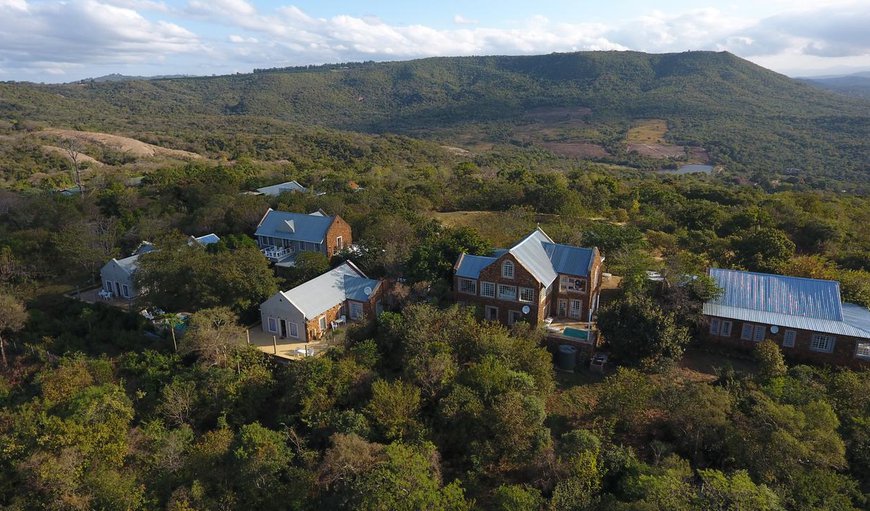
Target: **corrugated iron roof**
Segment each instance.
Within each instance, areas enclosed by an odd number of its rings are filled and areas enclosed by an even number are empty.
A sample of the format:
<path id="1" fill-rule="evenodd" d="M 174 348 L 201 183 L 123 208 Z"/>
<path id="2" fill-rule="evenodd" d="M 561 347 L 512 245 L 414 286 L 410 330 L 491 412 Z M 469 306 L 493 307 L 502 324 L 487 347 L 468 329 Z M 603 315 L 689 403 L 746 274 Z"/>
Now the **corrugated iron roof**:
<path id="1" fill-rule="evenodd" d="M 456 270 L 456 276 L 464 278 L 478 279 L 481 270 L 496 261 L 497 257 L 478 256 L 474 255 L 462 254 L 460 257 L 459 264 Z"/>
<path id="2" fill-rule="evenodd" d="M 849 303 L 843 303 L 842 307 L 843 313 L 843 321 L 851 326 L 867 332 L 870 334 L 870 309 L 867 308 L 860 305 Z"/>
<path id="3" fill-rule="evenodd" d="M 710 303 L 721 305 L 755 310 L 761 312 L 777 313 L 812 318 L 839 321 L 843 320 L 839 283 L 835 281 L 803 278 L 714 268 L 710 270 L 710 275 L 723 290 L 723 295 Z"/>
<path id="4" fill-rule="evenodd" d="M 293 181 L 281 183 L 257 189 L 261 194 L 272 196 L 277 196 L 285 192 L 298 192 L 303 193 L 307 192 L 307 189 L 296 181 L 294 179 Z"/>
<path id="5" fill-rule="evenodd" d="M 366 301 L 368 296 L 365 291 L 368 287 L 372 292 L 379 286 L 379 281 L 367 278 L 364 274 L 349 262 L 345 263 L 315 278 L 287 291 L 281 292 L 285 298 L 304 314 L 305 318 L 310 320 L 348 299 L 359 301 Z"/>
<path id="6" fill-rule="evenodd" d="M 557 274 L 555 270 L 548 254 L 544 247 L 545 243 L 553 244 L 553 241 L 539 228 L 509 249 L 509 251 L 516 259 L 521 264 L 540 282 L 546 286 L 553 282 L 556 278 Z"/>
<path id="7" fill-rule="evenodd" d="M 844 320 L 844 308 L 840 296 L 839 283 L 835 281 L 795 277 L 722 269 L 710 269 L 710 275 L 724 292 L 720 297 L 703 305 L 703 314 L 769 325 L 774 325 L 811 331 L 864 338 L 870 338 L 870 332 Z M 861 317 L 852 311 L 852 317 Z"/>
<path id="8" fill-rule="evenodd" d="M 277 211 L 270 209 L 262 219 L 255 233 L 256 236 L 265 236 L 283 239 L 318 243 L 322 243 L 334 217 Z"/>

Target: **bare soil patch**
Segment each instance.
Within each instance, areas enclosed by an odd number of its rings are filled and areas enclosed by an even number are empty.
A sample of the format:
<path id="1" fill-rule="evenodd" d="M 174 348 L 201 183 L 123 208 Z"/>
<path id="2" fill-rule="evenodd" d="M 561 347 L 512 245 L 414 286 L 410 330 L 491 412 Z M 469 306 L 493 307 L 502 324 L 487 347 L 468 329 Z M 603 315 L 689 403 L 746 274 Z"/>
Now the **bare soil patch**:
<path id="1" fill-rule="evenodd" d="M 604 158 L 611 155 L 600 145 L 587 142 L 541 142 L 539 145 L 554 153 L 564 156 L 583 159 L 588 158 Z"/>
<path id="2" fill-rule="evenodd" d="M 99 144 L 129 154 L 138 158 L 149 158 L 158 156 L 181 159 L 201 159 L 200 155 L 186 151 L 164 148 L 127 137 L 97 132 L 87 132 L 72 130 L 51 128 L 42 131 L 43 134 L 56 136 L 61 138 Z"/>

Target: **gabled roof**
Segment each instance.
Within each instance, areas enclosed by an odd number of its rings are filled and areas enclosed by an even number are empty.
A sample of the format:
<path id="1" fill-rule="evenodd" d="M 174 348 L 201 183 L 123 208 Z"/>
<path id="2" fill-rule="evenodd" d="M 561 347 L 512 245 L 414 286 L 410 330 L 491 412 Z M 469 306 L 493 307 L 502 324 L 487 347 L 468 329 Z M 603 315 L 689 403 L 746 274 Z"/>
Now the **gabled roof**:
<path id="1" fill-rule="evenodd" d="M 354 265 L 348 261 L 337 267 L 315 278 L 287 291 L 279 293 L 301 312 L 307 320 L 313 319 L 324 312 L 348 300 L 367 302 L 370 295 L 374 293 L 380 283 L 378 280 L 370 279 Z"/>
<path id="2" fill-rule="evenodd" d="M 306 193 L 307 189 L 296 181 L 292 181 L 286 182 L 260 188 L 256 191 L 264 195 L 277 196 L 285 192 L 295 192 Z"/>
<path id="3" fill-rule="evenodd" d="M 843 306 L 840 295 L 839 283 L 835 281 L 804 278 L 715 268 L 710 270 L 710 276 L 723 291 L 720 297 L 704 304 L 703 313 L 707 315 L 818 332 L 859 337 L 870 338 L 870 331 L 865 331 L 844 321 Z"/>
<path id="4" fill-rule="evenodd" d="M 335 217 L 312 214 L 295 213 L 276 211 L 270 208 L 260 222 L 255 233 L 256 236 L 266 236 L 284 239 L 317 243 L 322 243 L 326 236 L 327 232 Z"/>
<path id="5" fill-rule="evenodd" d="M 121 259 L 111 259 L 116 263 L 123 269 L 126 273 L 131 274 L 137 269 L 138 265 L 138 260 L 141 254 L 137 254 Z"/>
<path id="6" fill-rule="evenodd" d="M 479 278 L 480 271 L 496 261 L 500 257 L 506 253 L 512 254 L 517 261 L 542 284 L 546 286 L 550 285 L 560 273 L 581 276 L 588 276 L 597 249 L 576 247 L 554 243 L 542 229 L 538 228 L 507 250 L 496 250 L 493 257 L 477 256 L 462 254 L 455 266 L 457 276 L 467 278 Z"/>

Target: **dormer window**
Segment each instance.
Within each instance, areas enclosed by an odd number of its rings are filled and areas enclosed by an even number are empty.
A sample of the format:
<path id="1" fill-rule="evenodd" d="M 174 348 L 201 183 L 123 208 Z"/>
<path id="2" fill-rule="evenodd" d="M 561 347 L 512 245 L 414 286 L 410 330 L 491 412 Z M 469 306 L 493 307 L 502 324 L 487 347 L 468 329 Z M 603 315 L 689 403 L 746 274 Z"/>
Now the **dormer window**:
<path id="1" fill-rule="evenodd" d="M 514 266 L 513 262 L 508 260 L 503 262 L 502 267 L 502 278 L 514 278 Z"/>

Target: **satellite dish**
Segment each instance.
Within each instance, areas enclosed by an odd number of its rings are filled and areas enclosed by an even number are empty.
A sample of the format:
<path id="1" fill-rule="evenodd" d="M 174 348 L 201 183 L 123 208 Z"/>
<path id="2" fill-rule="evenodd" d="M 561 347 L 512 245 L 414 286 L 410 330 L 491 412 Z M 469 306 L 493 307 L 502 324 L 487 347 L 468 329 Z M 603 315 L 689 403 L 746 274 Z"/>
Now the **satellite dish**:
<path id="1" fill-rule="evenodd" d="M 522 307 L 522 310 L 523 314 L 528 314 L 530 311 L 530 307 L 527 305 L 526 305 Z"/>
<path id="2" fill-rule="evenodd" d="M 371 287 L 368 286 L 364 288 L 364 294 L 367 296 L 371 295 L 372 291 L 373 291 Z"/>
<path id="3" fill-rule="evenodd" d="M 779 327 L 775 325 L 774 325 L 770 327 L 770 329 L 771 333 L 775 334 L 779 331 Z"/>

